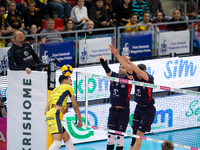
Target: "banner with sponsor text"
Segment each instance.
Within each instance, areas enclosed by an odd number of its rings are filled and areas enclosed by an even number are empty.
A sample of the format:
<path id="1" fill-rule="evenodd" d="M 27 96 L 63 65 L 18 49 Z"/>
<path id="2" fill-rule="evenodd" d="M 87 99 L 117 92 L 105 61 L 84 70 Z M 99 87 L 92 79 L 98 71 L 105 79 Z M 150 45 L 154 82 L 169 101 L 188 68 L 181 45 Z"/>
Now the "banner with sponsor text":
<path id="1" fill-rule="evenodd" d="M 146 35 L 125 35 L 121 37 L 121 55 L 124 56 L 128 56 L 132 58 L 137 58 L 138 56 L 141 60 L 142 55 L 144 57 L 148 57 L 152 56 L 152 34 L 148 34 Z"/>
<path id="2" fill-rule="evenodd" d="M 66 41 L 64 42 L 54 43 L 40 44 L 40 57 L 43 62 L 47 64 L 51 63 L 56 59 L 60 61 L 62 63 L 57 63 L 57 66 L 62 66 L 66 64 L 68 64 L 72 65 L 73 63 L 73 41 Z"/>
<path id="3" fill-rule="evenodd" d="M 162 32 L 158 35 L 159 43 L 159 55 L 169 55 L 170 53 L 174 54 L 174 53 L 178 54 L 183 53 L 189 53 L 190 47 L 189 42 L 190 44 L 190 36 L 189 31 L 177 31 L 175 32 Z"/>
<path id="4" fill-rule="evenodd" d="M 33 71 L 29 74 L 26 73 L 26 71 L 12 71 L 8 70 L 8 102 L 7 106 L 8 110 L 7 119 L 8 117 L 7 124 L 7 149 L 10 150 L 24 150 L 22 149 L 45 150 L 46 148 L 46 125 L 44 112 L 47 100 L 47 72 L 41 72 Z"/>
<path id="5" fill-rule="evenodd" d="M 111 53 L 108 49 L 110 44 L 111 44 L 111 37 L 106 37 L 108 38 L 103 38 L 89 39 L 86 41 L 87 43 L 85 44 L 85 40 L 80 40 L 79 43 L 79 64 L 85 64 L 85 60 L 86 62 L 87 63 L 95 63 L 98 56 L 103 56 L 105 60 L 111 60 Z M 85 50 L 86 48 L 86 52 Z"/>

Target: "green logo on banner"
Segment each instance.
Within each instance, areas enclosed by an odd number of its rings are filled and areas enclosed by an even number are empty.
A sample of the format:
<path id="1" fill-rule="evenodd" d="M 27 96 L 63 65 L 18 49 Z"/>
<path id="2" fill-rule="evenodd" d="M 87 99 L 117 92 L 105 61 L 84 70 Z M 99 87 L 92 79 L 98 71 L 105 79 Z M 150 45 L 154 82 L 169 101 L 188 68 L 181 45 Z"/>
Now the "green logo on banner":
<path id="1" fill-rule="evenodd" d="M 194 100 L 189 106 L 190 111 L 189 111 L 184 114 L 188 117 L 192 117 L 190 116 L 196 115 L 194 116 L 199 115 L 200 116 L 200 110 L 200 106 L 198 107 L 197 108 L 197 104 L 200 104 L 198 100 Z M 200 117 L 198 118 L 197 121 L 200 121 Z"/>
<path id="2" fill-rule="evenodd" d="M 92 136 L 94 136 L 94 131 L 90 131 L 92 130 L 89 128 L 83 129 L 82 127 L 78 128 L 77 127 L 75 123 L 72 122 L 75 122 L 76 118 L 74 117 L 68 117 L 66 118 L 67 122 L 67 125 L 70 133 L 74 138 L 79 139 L 86 139 Z M 76 132 L 75 132 L 73 128 L 76 128 L 77 131 L 80 131 L 81 134 L 79 134 Z M 87 133 L 83 135 L 83 131 L 88 131 Z M 82 121 L 85 122 L 85 118 L 82 117 Z M 88 124 L 89 125 L 90 125 L 89 121 Z"/>

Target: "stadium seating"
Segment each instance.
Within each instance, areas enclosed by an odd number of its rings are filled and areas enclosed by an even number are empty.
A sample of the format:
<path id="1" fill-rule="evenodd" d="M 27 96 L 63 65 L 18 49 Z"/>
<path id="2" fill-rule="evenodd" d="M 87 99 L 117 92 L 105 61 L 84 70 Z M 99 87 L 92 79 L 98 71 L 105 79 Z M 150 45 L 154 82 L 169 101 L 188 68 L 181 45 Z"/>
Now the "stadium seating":
<path id="1" fill-rule="evenodd" d="M 54 29 L 59 31 L 63 31 L 64 29 L 63 23 L 62 19 L 58 18 L 54 18 L 55 24 L 55 25 Z"/>
<path id="2" fill-rule="evenodd" d="M 46 27 L 46 21 L 44 20 L 42 20 L 42 29 L 45 29 Z"/>

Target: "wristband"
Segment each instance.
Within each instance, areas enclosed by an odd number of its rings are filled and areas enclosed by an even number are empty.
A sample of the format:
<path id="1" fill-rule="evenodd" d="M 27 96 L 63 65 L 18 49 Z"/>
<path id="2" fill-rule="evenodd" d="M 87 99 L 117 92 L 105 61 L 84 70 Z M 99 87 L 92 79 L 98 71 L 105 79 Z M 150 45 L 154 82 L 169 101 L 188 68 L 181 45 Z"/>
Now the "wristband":
<path id="1" fill-rule="evenodd" d="M 106 73 L 110 73 L 111 69 L 109 68 L 107 64 L 104 60 L 105 59 L 100 59 L 100 62 L 104 69 Z"/>

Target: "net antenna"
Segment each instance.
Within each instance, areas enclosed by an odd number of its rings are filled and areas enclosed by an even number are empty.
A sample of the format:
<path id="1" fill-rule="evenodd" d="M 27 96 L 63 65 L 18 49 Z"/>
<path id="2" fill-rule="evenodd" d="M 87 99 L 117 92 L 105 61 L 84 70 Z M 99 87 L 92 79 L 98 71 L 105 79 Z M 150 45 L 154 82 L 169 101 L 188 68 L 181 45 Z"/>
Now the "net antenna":
<path id="1" fill-rule="evenodd" d="M 86 63 L 87 55 L 86 46 L 87 48 L 86 41 L 86 27 L 85 30 L 85 125 L 89 125 L 87 124 L 88 118 L 88 74 L 86 72 Z"/>

